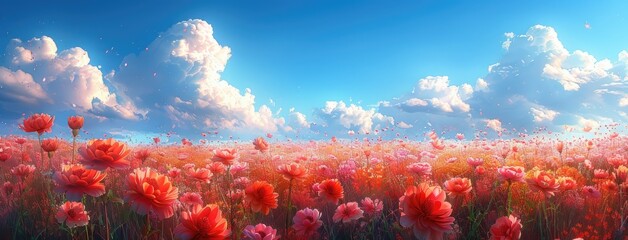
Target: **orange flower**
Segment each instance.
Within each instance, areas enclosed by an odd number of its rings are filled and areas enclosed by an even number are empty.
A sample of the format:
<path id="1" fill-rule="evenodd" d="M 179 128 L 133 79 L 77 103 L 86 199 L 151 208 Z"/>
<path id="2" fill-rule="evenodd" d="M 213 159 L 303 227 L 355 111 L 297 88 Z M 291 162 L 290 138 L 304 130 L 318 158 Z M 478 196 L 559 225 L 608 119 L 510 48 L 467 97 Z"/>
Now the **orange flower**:
<path id="1" fill-rule="evenodd" d="M 415 237 L 425 237 L 430 240 L 435 239 L 441 239 L 444 232 L 452 229 L 452 225 L 455 219 L 450 216 L 452 212 L 452 208 L 450 203 L 445 201 L 445 194 L 440 187 L 430 187 L 427 183 L 423 183 L 416 187 L 409 187 L 404 195 L 399 200 L 399 208 L 401 212 L 400 224 L 404 227 L 412 227 Z"/>
<path id="2" fill-rule="evenodd" d="M 553 196 L 560 186 L 560 183 L 552 176 L 546 172 L 542 171 L 536 171 L 532 177 L 526 179 L 526 183 L 527 182 L 531 190 L 536 190 L 540 191 L 546 195 L 544 196 L 549 197 Z"/>
<path id="3" fill-rule="evenodd" d="M 261 212 L 266 215 L 270 212 L 270 209 L 274 209 L 278 207 L 278 199 L 277 201 L 278 194 L 274 192 L 274 187 L 270 184 L 264 181 L 257 181 L 245 188 L 245 202 L 252 207 L 253 212 Z"/>
<path id="4" fill-rule="evenodd" d="M 467 178 L 460 178 L 456 177 L 449 180 L 444 183 L 445 188 L 451 197 L 456 197 L 465 196 L 472 190 L 472 186 L 471 181 Z"/>
<path id="5" fill-rule="evenodd" d="M 80 202 L 73 202 L 67 201 L 59 207 L 55 217 L 59 223 L 64 223 L 70 228 L 78 227 L 87 225 L 90 219 L 89 215 L 85 210 L 85 206 Z"/>
<path id="6" fill-rule="evenodd" d="M 522 225 L 519 219 L 511 215 L 507 216 L 504 216 L 497 219 L 495 223 L 491 226 L 490 231 L 491 235 L 490 240 L 503 240 L 507 239 L 512 240 L 516 240 L 520 239 L 521 235 L 521 231 Z"/>
<path id="7" fill-rule="evenodd" d="M 217 205 L 210 204 L 204 207 L 200 205 L 194 205 L 191 212 L 186 211 L 182 212 L 181 221 L 175 228 L 174 233 L 176 238 L 181 240 L 202 239 L 209 239 L 214 240 L 227 239 L 231 233 L 228 229 L 226 218 L 222 217 L 222 213 Z"/>
<path id="8" fill-rule="evenodd" d="M 172 184 L 166 176 L 159 174 L 149 168 L 143 169 L 136 169 L 127 177 L 128 189 L 124 195 L 125 201 L 129 202 L 134 211 L 141 215 L 145 215 L 151 212 L 155 213 L 159 219 L 165 219 L 171 217 L 174 213 L 174 204 L 178 196 L 178 189 L 172 185 Z"/>
<path id="9" fill-rule="evenodd" d="M 234 160 L 238 157 L 236 149 L 223 149 L 219 150 L 214 150 L 214 155 L 211 159 L 216 162 L 220 162 L 228 166 L 233 164 Z"/>
<path id="10" fill-rule="evenodd" d="M 281 165 L 277 168 L 277 172 L 281 174 L 282 174 L 283 178 L 287 180 L 299 179 L 303 179 L 306 175 L 307 174 L 307 170 L 303 167 L 298 164 L 294 163 L 290 163 L 292 164 L 285 164 Z"/>
<path id="11" fill-rule="evenodd" d="M 49 138 L 51 139 L 46 139 L 42 141 L 42 145 L 41 146 L 44 151 L 50 153 L 50 152 L 54 152 L 58 149 L 59 145 L 59 143 L 57 139 Z"/>
<path id="12" fill-rule="evenodd" d="M 65 193 L 67 199 L 75 201 L 80 201 L 84 193 L 94 197 L 99 197 L 105 193 L 105 186 L 101 181 L 106 177 L 106 173 L 101 173 L 95 170 L 87 169 L 80 165 L 71 165 L 69 166 L 65 166 L 62 172 L 55 173 L 54 179 L 57 184 L 55 190 L 60 193 Z"/>
<path id="13" fill-rule="evenodd" d="M 259 150 L 260 152 L 264 152 L 268 150 L 269 149 L 269 145 L 267 141 L 261 137 L 257 137 L 253 142 L 254 145 L 256 150 Z"/>
<path id="14" fill-rule="evenodd" d="M 54 117 L 51 116 L 47 114 L 34 114 L 27 118 L 23 120 L 23 124 L 19 125 L 19 126 L 23 131 L 28 132 L 36 132 L 40 135 L 44 133 L 45 132 L 50 132 L 54 122 Z"/>
<path id="15" fill-rule="evenodd" d="M 334 202 L 332 203 L 337 204 L 340 199 L 344 198 L 344 190 L 340 182 L 336 179 L 329 179 L 321 182 L 318 186 L 318 196 L 322 198 L 327 201 Z"/>
<path id="16" fill-rule="evenodd" d="M 129 161 L 123 159 L 131 152 L 124 143 L 111 139 L 105 140 L 99 139 L 90 141 L 87 145 L 80 148 L 79 153 L 83 158 L 81 162 L 88 168 L 99 170 L 106 170 L 107 168 L 122 169 L 128 168 L 130 165 Z"/>

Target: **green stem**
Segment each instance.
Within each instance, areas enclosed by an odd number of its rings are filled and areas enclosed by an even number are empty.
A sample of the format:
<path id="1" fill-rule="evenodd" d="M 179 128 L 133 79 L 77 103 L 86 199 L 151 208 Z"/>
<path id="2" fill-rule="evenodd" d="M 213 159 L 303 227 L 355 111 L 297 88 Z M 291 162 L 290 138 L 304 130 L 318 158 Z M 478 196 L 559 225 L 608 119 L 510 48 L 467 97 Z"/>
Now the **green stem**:
<path id="1" fill-rule="evenodd" d="M 507 204 L 506 215 L 510 215 L 512 212 L 511 204 L 512 200 L 511 186 L 512 184 L 509 180 L 508 185 L 507 193 L 508 195 L 507 200 Z"/>

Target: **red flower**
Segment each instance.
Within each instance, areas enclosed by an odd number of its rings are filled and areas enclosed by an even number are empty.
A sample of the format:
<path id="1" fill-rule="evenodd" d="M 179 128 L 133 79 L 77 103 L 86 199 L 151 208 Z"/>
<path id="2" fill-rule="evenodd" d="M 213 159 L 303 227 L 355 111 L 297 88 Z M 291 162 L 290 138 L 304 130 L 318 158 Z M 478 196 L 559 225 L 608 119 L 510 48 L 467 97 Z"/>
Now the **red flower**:
<path id="1" fill-rule="evenodd" d="M 83 158 L 81 162 L 88 168 L 99 170 L 106 170 L 107 168 L 122 169 L 128 168 L 130 165 L 129 161 L 124 159 L 130 152 L 130 151 L 125 144 L 117 141 L 110 138 L 111 139 L 103 140 L 99 139 L 90 141 L 87 145 L 80 148 L 79 153 Z"/>
<path id="2" fill-rule="evenodd" d="M 511 215 L 507 216 L 504 216 L 497 219 L 495 223 L 491 226 L 490 231 L 491 235 L 490 240 L 516 240 L 520 239 L 521 235 L 521 231 L 522 225 L 519 219 Z"/>
<path id="3" fill-rule="evenodd" d="M 75 201 L 80 201 L 84 193 L 94 197 L 99 197 L 105 193 L 105 186 L 101 181 L 106 177 L 106 173 L 101 173 L 95 170 L 87 169 L 80 165 L 72 165 L 70 166 L 65 166 L 62 172 L 55 173 L 54 179 L 57 184 L 55 190 L 60 193 L 65 193 L 67 199 Z"/>
<path id="4" fill-rule="evenodd" d="M 332 203 L 337 204 L 340 199 L 344 198 L 344 190 L 340 182 L 336 179 L 330 179 L 322 181 L 317 187 L 318 189 L 318 196 L 322 198 L 327 201 L 334 202 Z"/>
<path id="5" fill-rule="evenodd" d="M 226 218 L 222 217 L 222 213 L 218 206 L 212 204 L 204 207 L 200 205 L 194 205 L 191 212 L 186 211 L 182 212 L 181 221 L 175 228 L 174 233 L 176 238 L 184 240 L 197 239 L 213 239 L 211 240 L 227 239 L 231 233 L 228 229 Z"/>
<path id="6" fill-rule="evenodd" d="M 228 166 L 233 164 L 234 160 L 238 157 L 236 149 L 223 149 L 219 150 L 214 150 L 214 155 L 211 160 L 218 162 L 222 162 L 223 164 Z"/>
<path id="7" fill-rule="evenodd" d="M 59 145 L 59 143 L 58 139 L 57 139 L 49 138 L 51 139 L 46 139 L 42 141 L 42 145 L 41 146 L 44 151 L 50 153 L 50 152 L 54 152 L 58 149 Z"/>
<path id="8" fill-rule="evenodd" d="M 12 155 L 12 148 L 9 142 L 0 142 L 0 161 L 3 162 L 4 162 L 10 159 Z"/>
<path id="9" fill-rule="evenodd" d="M 23 131 L 28 132 L 36 132 L 40 135 L 44 133 L 45 132 L 50 132 L 54 122 L 54 117 L 51 116 L 47 114 L 34 114 L 27 118 L 23 120 L 23 124 L 19 125 L 19 126 Z"/>
<path id="10" fill-rule="evenodd" d="M 257 137 L 253 142 L 254 145 L 256 150 L 259 150 L 260 152 L 264 152 L 268 150 L 269 149 L 269 145 L 268 142 L 261 137 Z"/>
<path id="11" fill-rule="evenodd" d="M 270 184 L 264 181 L 257 181 L 245 188 L 245 202 L 252 207 L 253 212 L 261 212 L 266 215 L 270 212 L 270 209 L 274 209 L 278 207 L 278 199 L 277 201 L 278 194 L 274 192 L 274 187 Z"/>
<path id="12" fill-rule="evenodd" d="M 129 202 L 134 211 L 141 215 L 145 215 L 151 212 L 155 213 L 159 219 L 165 219 L 171 217 L 174 213 L 174 204 L 178 196 L 178 189 L 174 187 L 167 177 L 159 174 L 149 168 L 143 169 L 136 169 L 127 177 L 128 189 L 124 195 L 125 201 Z"/>
<path id="13" fill-rule="evenodd" d="M 89 215 L 85 210 L 85 206 L 80 202 L 72 202 L 68 201 L 61 205 L 55 216 L 55 217 L 59 223 L 64 223 L 70 228 L 78 227 L 87 225 L 90 219 Z"/>
<path id="14" fill-rule="evenodd" d="M 283 178 L 287 180 L 299 179 L 303 179 L 306 175 L 307 174 L 307 170 L 303 167 L 298 164 L 294 163 L 290 163 L 292 164 L 285 164 L 281 165 L 277 168 L 277 172 L 281 174 L 282 174 Z"/>
<path id="15" fill-rule="evenodd" d="M 441 239 L 444 232 L 452 229 L 452 225 L 455 219 L 450 216 L 452 212 L 452 208 L 450 203 L 445 201 L 446 194 L 438 187 L 431 187 L 425 183 L 423 183 L 416 187 L 409 187 L 404 195 L 399 200 L 399 208 L 401 212 L 400 224 L 404 227 L 412 227 L 415 237 L 425 237 L 430 240 L 435 239 Z"/>
<path id="16" fill-rule="evenodd" d="M 68 125 L 70 129 L 74 130 L 78 130 L 82 128 L 84 123 L 84 118 L 81 116 L 72 116 L 68 118 Z"/>

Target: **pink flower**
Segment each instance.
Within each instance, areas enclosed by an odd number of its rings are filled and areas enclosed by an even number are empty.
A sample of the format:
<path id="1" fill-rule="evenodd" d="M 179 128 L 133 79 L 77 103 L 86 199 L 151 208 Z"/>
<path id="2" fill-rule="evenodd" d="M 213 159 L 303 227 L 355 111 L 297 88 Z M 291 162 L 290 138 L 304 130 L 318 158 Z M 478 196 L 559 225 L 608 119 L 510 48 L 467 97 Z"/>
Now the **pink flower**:
<path id="1" fill-rule="evenodd" d="M 293 218 L 294 223 L 292 227 L 296 230 L 297 235 L 307 238 L 316 232 L 324 223 L 320 220 L 322 214 L 316 209 L 305 208 L 297 212 Z"/>
<path id="2" fill-rule="evenodd" d="M 521 235 L 521 231 L 522 225 L 519 219 L 511 215 L 507 216 L 504 216 L 497 219 L 495 223 L 491 226 L 490 231 L 491 235 L 490 240 L 516 240 L 520 239 Z"/>
<path id="3" fill-rule="evenodd" d="M 408 188 L 403 196 L 399 200 L 399 209 L 401 213 L 400 225 L 406 228 L 412 228 L 415 237 L 425 237 L 430 240 L 435 239 L 441 239 L 444 232 L 452 230 L 452 225 L 455 219 L 451 217 L 452 209 L 451 204 L 445 201 L 446 196 L 440 187 L 430 187 L 427 183 L 423 183 L 418 186 Z"/>
<path id="4" fill-rule="evenodd" d="M 280 238 L 277 234 L 277 230 L 271 227 L 261 223 L 254 226 L 252 225 L 247 225 L 243 231 L 244 236 L 243 240 L 277 240 Z"/>
<path id="5" fill-rule="evenodd" d="M 411 164 L 410 165 L 406 167 L 409 172 L 416 174 L 420 176 L 429 175 L 431 175 L 432 168 L 430 164 L 426 162 L 419 162 Z"/>
<path id="6" fill-rule="evenodd" d="M 338 206 L 335 213 L 332 218 L 335 223 L 342 221 L 344 223 L 350 222 L 356 220 L 357 220 L 363 217 L 363 210 L 360 209 L 357 202 L 347 202 L 349 203 L 342 204 Z"/>
<path id="7" fill-rule="evenodd" d="M 299 180 L 304 178 L 305 177 L 307 173 L 307 171 L 308 170 L 296 163 L 291 163 L 289 164 L 285 164 L 281 165 L 277 168 L 277 172 L 281 174 L 282 175 L 284 179 L 291 181 L 291 180 L 295 179 Z"/>
<path id="8" fill-rule="evenodd" d="M 185 192 L 179 199 L 179 201 L 185 205 L 189 206 L 198 205 L 203 205 L 203 201 L 201 195 L 197 194 L 199 193 L 191 192 Z"/>
<path id="9" fill-rule="evenodd" d="M 477 158 L 469 157 L 468 159 L 467 157 L 467 162 L 470 166 L 474 168 L 479 166 L 483 164 L 484 162 L 485 161 L 481 158 Z"/>
<path id="10" fill-rule="evenodd" d="M 11 173 L 16 176 L 23 179 L 31 175 L 35 170 L 36 169 L 34 165 L 27 165 L 21 164 L 11 169 Z"/>
<path id="11" fill-rule="evenodd" d="M 59 223 L 64 223 L 70 228 L 78 227 L 87 225 L 90 219 L 89 215 L 85 210 L 85 206 L 80 202 L 72 202 L 68 201 L 61 205 L 56 213 L 55 217 Z"/>
<path id="12" fill-rule="evenodd" d="M 366 214 L 373 216 L 377 216 L 381 214 L 383 210 L 383 203 L 381 200 L 377 199 L 373 200 L 369 197 L 365 197 L 361 202 L 362 208 Z"/>
<path id="13" fill-rule="evenodd" d="M 213 174 L 208 169 L 204 168 L 193 169 L 191 168 L 192 169 L 188 169 L 187 174 L 194 179 L 202 182 L 209 183 L 211 178 Z"/>
<path id="14" fill-rule="evenodd" d="M 523 182 L 525 173 L 523 167 L 515 166 L 505 166 L 497 169 L 498 173 L 500 174 L 499 177 L 501 180 L 505 180 L 511 182 Z"/>
<path id="15" fill-rule="evenodd" d="M 232 165 L 235 160 L 238 156 L 236 149 L 223 149 L 219 150 L 214 150 L 214 155 L 211 159 L 216 162 L 220 162 L 227 166 Z"/>

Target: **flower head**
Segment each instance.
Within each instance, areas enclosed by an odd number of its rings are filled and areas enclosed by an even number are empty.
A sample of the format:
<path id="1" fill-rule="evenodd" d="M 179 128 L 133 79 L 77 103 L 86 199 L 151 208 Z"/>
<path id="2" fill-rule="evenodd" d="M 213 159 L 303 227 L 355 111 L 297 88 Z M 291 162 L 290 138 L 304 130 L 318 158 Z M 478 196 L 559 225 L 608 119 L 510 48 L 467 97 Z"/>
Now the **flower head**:
<path id="1" fill-rule="evenodd" d="M 180 223 L 175 227 L 174 234 L 177 239 L 187 240 L 196 239 L 227 239 L 231 233 L 227 225 L 227 220 L 222 216 L 222 212 L 217 205 L 210 204 L 204 207 L 200 205 L 194 205 L 191 211 L 183 211 L 181 217 Z"/>
<path id="2" fill-rule="evenodd" d="M 78 227 L 87 225 L 90 219 L 89 215 L 85 210 L 85 206 L 80 202 L 72 202 L 68 201 L 61 205 L 58 210 L 55 217 L 59 223 L 64 223 L 70 228 Z"/>
<path id="3" fill-rule="evenodd" d="M 244 236 L 244 240 L 277 240 L 280 238 L 277 234 L 277 230 L 271 227 L 261 223 L 254 226 L 252 225 L 247 225 L 243 231 Z"/>
<path id="4" fill-rule="evenodd" d="M 553 196 L 560 186 L 560 184 L 553 176 L 546 172 L 542 171 L 536 171 L 533 176 L 533 177 L 526 179 L 526 181 L 531 190 L 535 190 L 540 191 L 547 197 Z"/>
<path id="5" fill-rule="evenodd" d="M 64 166 L 63 171 L 55 173 L 54 178 L 56 184 L 55 191 L 66 194 L 66 198 L 70 200 L 77 201 L 81 200 L 84 193 L 93 197 L 99 197 L 105 193 L 105 185 L 101 182 L 105 177 L 107 173 L 101 173 L 98 171 L 90 169 L 86 169 L 81 165 L 72 165 L 68 166 Z"/>
<path id="6" fill-rule="evenodd" d="M 323 224 L 321 220 L 322 213 L 315 209 L 305 208 L 297 212 L 293 218 L 293 223 L 294 223 L 292 227 L 296 230 L 297 235 L 307 238 L 316 232 Z"/>
<path id="7" fill-rule="evenodd" d="M 245 188 L 245 201 L 251 208 L 255 212 L 261 212 L 266 215 L 270 212 L 270 209 L 278 208 L 278 199 L 277 201 L 278 194 L 274 192 L 274 187 L 268 183 L 264 181 L 257 181 Z"/>
<path id="8" fill-rule="evenodd" d="M 306 175 L 308 170 L 296 163 L 291 163 L 289 164 L 285 164 L 281 165 L 277 168 L 277 172 L 281 174 L 282 174 L 283 178 L 287 180 L 299 179 L 303 179 Z"/>
<path id="9" fill-rule="evenodd" d="M 171 217 L 174 213 L 174 204 L 178 196 L 178 189 L 172 185 L 167 176 L 162 175 L 149 168 L 144 169 L 135 169 L 127 178 L 128 189 L 124 196 L 125 201 L 129 202 L 133 210 L 141 215 L 145 215 L 151 212 L 157 215 L 158 219 L 165 219 Z"/>
<path id="10" fill-rule="evenodd" d="M 525 176 L 524 168 L 519 166 L 505 166 L 497 169 L 498 173 L 500 174 L 499 177 L 501 180 L 505 180 L 511 182 L 523 182 L 524 180 L 524 174 Z"/>
<path id="11" fill-rule="evenodd" d="M 452 229 L 452 225 L 455 219 L 451 217 L 452 209 L 451 204 L 445 201 L 446 194 L 438 187 L 431 187 L 424 182 L 418 186 L 408 188 L 403 196 L 399 200 L 399 208 L 401 212 L 400 225 L 407 228 L 412 227 L 415 237 L 425 236 L 428 239 L 441 239 L 444 232 Z"/>
<path id="12" fill-rule="evenodd" d="M 467 178 L 462 178 L 456 177 L 449 180 L 444 183 L 444 186 L 446 190 L 451 197 L 458 197 L 465 196 L 472 190 L 472 186 L 471 181 Z"/>
<path id="13" fill-rule="evenodd" d="M 23 131 L 28 132 L 36 132 L 40 135 L 44 133 L 45 132 L 50 132 L 54 122 L 54 117 L 51 116 L 47 114 L 34 114 L 23 120 L 23 123 L 19 126 Z"/>
<path id="14" fill-rule="evenodd" d="M 259 150 L 260 152 L 264 152 L 268 150 L 269 149 L 269 145 L 267 141 L 263 138 L 261 137 L 257 137 L 253 142 L 254 145 L 256 150 Z"/>
<path id="15" fill-rule="evenodd" d="M 214 155 L 211 159 L 216 162 L 220 162 L 227 166 L 232 165 L 235 160 L 238 156 L 236 149 L 223 149 L 219 150 L 214 150 Z"/>
<path id="16" fill-rule="evenodd" d="M 362 218 L 363 216 L 364 211 L 359 208 L 357 202 L 349 202 L 344 204 L 340 204 L 337 208 L 332 218 L 334 222 L 338 222 L 342 221 L 344 223 L 350 222 Z"/>
<path id="17" fill-rule="evenodd" d="M 520 239 L 521 235 L 521 231 L 522 225 L 519 219 L 511 215 L 507 216 L 504 216 L 497 219 L 495 223 L 491 226 L 490 231 L 491 235 L 490 240 L 516 240 Z"/>
<path id="18" fill-rule="evenodd" d="M 111 139 L 104 140 L 100 139 L 90 141 L 86 146 L 81 147 L 78 151 L 82 158 L 83 158 L 81 162 L 88 168 L 99 170 L 106 170 L 107 168 L 122 169 L 128 168 L 130 165 L 129 161 L 123 159 L 131 152 L 124 143 Z"/>
<path id="19" fill-rule="evenodd" d="M 332 202 L 336 205 L 340 199 L 344 198 L 344 190 L 340 182 L 336 179 L 329 179 L 323 181 L 319 184 L 317 185 L 318 195 L 318 196 L 327 201 Z"/>

